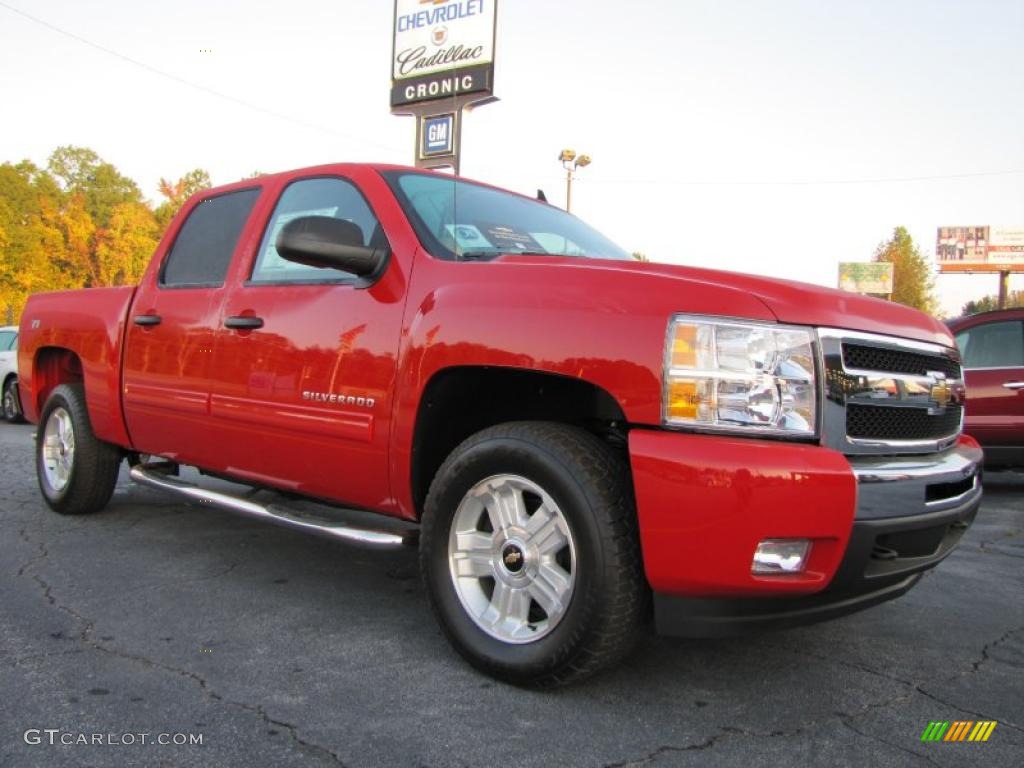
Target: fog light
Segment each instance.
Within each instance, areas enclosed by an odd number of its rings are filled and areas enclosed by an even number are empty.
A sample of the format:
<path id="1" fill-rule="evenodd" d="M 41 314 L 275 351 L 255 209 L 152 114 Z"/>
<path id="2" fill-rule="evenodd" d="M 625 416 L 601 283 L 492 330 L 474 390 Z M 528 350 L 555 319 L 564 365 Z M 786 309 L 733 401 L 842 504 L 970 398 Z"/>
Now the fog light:
<path id="1" fill-rule="evenodd" d="M 752 566 L 752 572 L 756 574 L 779 574 L 798 573 L 804 570 L 807 556 L 811 542 L 806 539 L 769 539 L 760 542 L 755 550 Z"/>

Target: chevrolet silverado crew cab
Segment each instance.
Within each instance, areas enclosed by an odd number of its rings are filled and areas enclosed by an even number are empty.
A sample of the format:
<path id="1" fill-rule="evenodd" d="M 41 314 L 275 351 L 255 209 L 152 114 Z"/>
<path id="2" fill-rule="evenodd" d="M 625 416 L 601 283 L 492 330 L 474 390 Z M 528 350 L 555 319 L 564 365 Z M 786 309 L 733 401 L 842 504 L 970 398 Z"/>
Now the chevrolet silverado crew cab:
<path id="1" fill-rule="evenodd" d="M 19 358 L 21 398 L 26 418 L 38 424 L 35 461 L 45 503 L 60 514 L 94 513 L 108 503 L 123 459 L 135 481 L 253 517 L 363 545 L 387 547 L 417 541 L 426 594 L 444 632 L 469 663 L 504 680 L 543 687 L 604 668 L 625 653 L 639 626 L 651 615 L 662 634 L 707 637 L 835 617 L 902 595 L 951 551 L 978 510 L 980 448 L 961 432 L 964 393 L 959 355 L 950 332 L 935 319 L 899 305 L 793 282 L 685 267 L 640 263 L 582 221 L 545 203 L 461 178 L 393 166 L 342 164 L 266 176 L 203 192 L 189 200 L 167 230 L 140 285 L 33 295 L 22 316 Z"/>

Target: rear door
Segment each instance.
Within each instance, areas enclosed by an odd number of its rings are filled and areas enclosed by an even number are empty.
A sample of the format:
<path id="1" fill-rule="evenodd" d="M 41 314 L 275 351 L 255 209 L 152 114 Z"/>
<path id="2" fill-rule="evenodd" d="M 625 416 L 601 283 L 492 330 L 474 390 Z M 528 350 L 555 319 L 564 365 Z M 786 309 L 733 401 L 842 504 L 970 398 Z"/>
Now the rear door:
<path id="1" fill-rule="evenodd" d="M 212 371 L 211 412 L 223 446 L 223 465 L 230 474 L 256 482 L 365 507 L 381 507 L 389 497 L 387 446 L 403 304 L 383 279 L 372 286 L 338 270 L 307 267 L 280 258 L 273 243 L 284 224 L 301 216 L 328 216 L 352 222 L 363 232 L 363 244 L 386 248 L 388 242 L 377 215 L 354 181 L 338 175 L 295 178 L 283 186 L 254 255 L 235 277 L 236 283 L 226 298 Z M 393 256 L 388 266 L 391 278 L 401 267 Z"/>
<path id="2" fill-rule="evenodd" d="M 214 343 L 226 290 L 224 281 L 242 232 L 261 190 L 257 187 L 229 191 L 194 202 L 160 264 L 150 268 L 137 293 L 130 312 L 124 356 L 123 403 L 126 422 L 134 447 L 142 452 L 155 454 L 191 464 L 209 466 L 216 456 L 216 440 L 211 440 L 209 418 L 209 379 Z"/>
<path id="3" fill-rule="evenodd" d="M 967 391 L 965 430 L 985 445 L 999 446 L 1024 444 L 1024 322 L 1017 319 L 980 324 L 958 332 L 955 337 L 962 353 Z"/>

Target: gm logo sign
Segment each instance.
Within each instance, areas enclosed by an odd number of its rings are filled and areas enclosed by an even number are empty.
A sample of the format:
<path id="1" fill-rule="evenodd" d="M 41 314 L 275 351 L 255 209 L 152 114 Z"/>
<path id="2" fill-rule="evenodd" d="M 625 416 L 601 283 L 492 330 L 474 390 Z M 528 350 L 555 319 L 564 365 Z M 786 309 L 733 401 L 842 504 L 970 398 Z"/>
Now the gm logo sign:
<path id="1" fill-rule="evenodd" d="M 454 112 L 442 115 L 432 116 L 425 116 L 421 119 L 420 154 L 422 158 L 450 155 L 455 154 L 455 121 L 456 117 Z"/>

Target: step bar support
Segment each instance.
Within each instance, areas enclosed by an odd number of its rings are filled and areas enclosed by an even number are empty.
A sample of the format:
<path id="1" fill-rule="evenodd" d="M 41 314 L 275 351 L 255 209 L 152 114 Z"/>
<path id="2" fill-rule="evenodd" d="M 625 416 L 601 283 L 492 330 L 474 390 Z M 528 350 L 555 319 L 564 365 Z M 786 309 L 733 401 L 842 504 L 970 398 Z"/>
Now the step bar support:
<path id="1" fill-rule="evenodd" d="M 153 471 L 140 463 L 130 467 L 130 478 L 141 485 L 176 494 L 190 500 L 214 506 L 247 517 L 272 523 L 287 528 L 369 548 L 382 549 L 396 548 L 416 544 L 418 531 L 415 527 L 389 529 L 385 524 L 378 528 L 363 527 L 344 522 L 302 514 L 277 504 L 264 505 L 256 502 L 198 486 L 169 476 L 163 472 Z"/>

